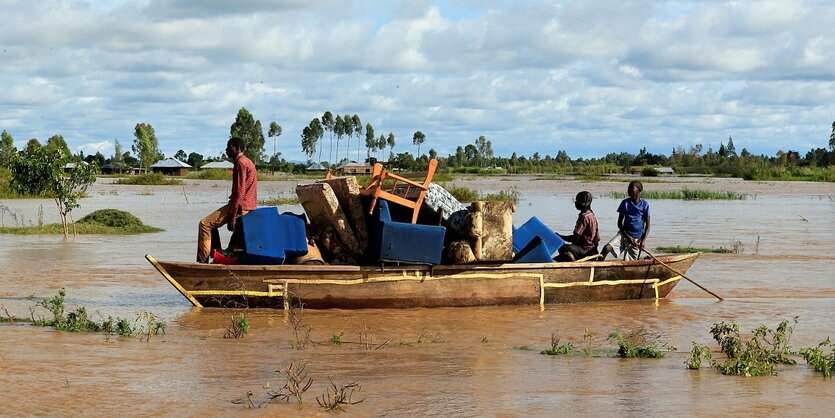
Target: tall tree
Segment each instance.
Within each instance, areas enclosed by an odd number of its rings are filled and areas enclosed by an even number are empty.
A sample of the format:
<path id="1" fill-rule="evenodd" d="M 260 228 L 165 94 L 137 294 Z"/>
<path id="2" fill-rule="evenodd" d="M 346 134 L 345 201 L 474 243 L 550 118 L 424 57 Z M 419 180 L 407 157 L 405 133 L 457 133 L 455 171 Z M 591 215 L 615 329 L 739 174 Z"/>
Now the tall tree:
<path id="1" fill-rule="evenodd" d="M 733 143 L 732 136 L 729 135 L 728 143 L 727 144 L 726 148 L 726 152 L 729 157 L 736 157 L 737 153 L 735 147 Z"/>
<path id="2" fill-rule="evenodd" d="M 139 159 L 141 168 L 149 169 L 151 165 L 162 159 L 162 154 L 159 150 L 158 140 L 152 125 L 143 122 L 136 125 L 134 134 L 135 138 L 132 149 Z"/>
<path id="3" fill-rule="evenodd" d="M 376 149 L 379 151 L 384 151 L 387 145 L 387 140 L 385 135 L 381 133 L 381 136 L 378 138 L 377 143 Z M 378 161 L 380 158 L 380 152 L 378 152 Z"/>
<path id="4" fill-rule="evenodd" d="M 330 133 L 330 147 L 328 160 L 329 164 L 332 158 L 333 148 L 333 137 L 335 122 L 333 115 L 330 111 L 326 111 L 323 115 L 321 119 L 321 123 L 323 130 Z M 321 151 L 320 156 L 321 158 Z"/>
<path id="5" fill-rule="evenodd" d="M 114 139 L 114 154 L 110 160 L 110 164 L 116 171 L 121 172 L 125 169 L 125 162 L 122 147 L 118 139 Z"/>
<path id="6" fill-rule="evenodd" d="M 62 151 L 54 152 L 43 147 L 32 148 L 32 153 L 26 156 L 14 155 L 11 164 L 11 170 L 10 188 L 17 194 L 48 194 L 54 198 L 63 227 L 64 236 L 67 237 L 69 232 L 67 217 L 72 210 L 80 206 L 79 201 L 89 185 L 95 182 L 96 165 L 77 164 L 69 172 L 65 172 Z"/>
<path id="7" fill-rule="evenodd" d="M 204 156 L 196 152 L 191 152 L 188 156 L 186 162 L 190 165 L 195 169 L 199 169 L 203 164 Z"/>
<path id="8" fill-rule="evenodd" d="M 24 152 L 27 157 L 32 156 L 43 147 L 37 138 L 32 138 L 27 141 L 26 147 Z"/>
<path id="9" fill-rule="evenodd" d="M 273 154 L 270 161 L 277 160 L 276 155 L 276 140 L 282 133 L 282 128 L 279 124 L 272 120 L 268 133 L 269 137 L 273 138 Z M 271 164 L 273 168 L 273 174 L 275 171 L 275 164 Z"/>
<path id="10" fill-rule="evenodd" d="M 394 135 L 391 131 L 386 139 L 386 144 L 389 146 L 390 150 L 389 160 L 391 160 L 392 159 L 393 149 L 395 145 L 395 137 Z"/>
<path id="11" fill-rule="evenodd" d="M 184 150 L 180 149 L 175 153 L 174 158 L 182 162 L 186 162 L 188 158 L 188 155 Z"/>
<path id="12" fill-rule="evenodd" d="M 62 160 L 68 160 L 72 155 L 72 154 L 65 140 L 62 135 L 57 134 L 50 137 L 44 147 L 47 151 L 52 152 L 60 153 L 62 156 Z"/>
<path id="13" fill-rule="evenodd" d="M 485 138 L 482 134 L 476 141 L 476 147 L 478 154 L 479 166 L 483 166 L 486 162 L 488 158 L 491 158 L 492 153 L 492 149 L 491 142 Z"/>
<path id="14" fill-rule="evenodd" d="M 829 142 L 829 146 L 831 151 L 835 152 L 835 121 L 833 121 L 832 126 L 832 132 L 830 136 Z"/>
<path id="15" fill-rule="evenodd" d="M 367 123 L 365 129 L 367 156 L 370 159 L 372 152 L 376 151 L 376 142 L 375 133 L 373 127 L 370 123 Z"/>
<path id="16" fill-rule="evenodd" d="M 264 160 L 264 146 L 265 140 L 260 120 L 256 120 L 250 112 L 243 106 L 238 112 L 235 122 L 230 126 L 230 137 L 238 137 L 242 139 L 244 144 L 243 153 L 252 160 L 256 165 Z"/>
<path id="17" fill-rule="evenodd" d="M 413 144 L 418 146 L 417 147 L 417 157 L 419 158 L 421 154 L 420 153 L 420 147 L 425 141 L 425 135 L 419 130 L 414 133 L 413 138 Z"/>
<path id="18" fill-rule="evenodd" d="M 360 162 L 360 157 L 361 139 L 360 139 L 363 133 L 363 126 L 359 116 L 355 114 L 351 117 L 352 121 L 352 124 L 354 128 L 355 135 L 356 133 L 358 146 L 357 151 L 357 162 Z"/>
<path id="19" fill-rule="evenodd" d="M 11 160 L 12 156 L 16 154 L 17 150 L 14 144 L 14 140 L 12 136 L 4 129 L 0 135 L 0 167 L 9 167 Z"/>
<path id="20" fill-rule="evenodd" d="M 334 127 L 334 132 L 337 138 L 336 153 L 336 163 L 338 166 L 339 158 L 339 147 L 341 139 L 345 133 L 345 128 L 346 128 L 344 119 L 341 115 L 337 115 L 335 120 Z"/>

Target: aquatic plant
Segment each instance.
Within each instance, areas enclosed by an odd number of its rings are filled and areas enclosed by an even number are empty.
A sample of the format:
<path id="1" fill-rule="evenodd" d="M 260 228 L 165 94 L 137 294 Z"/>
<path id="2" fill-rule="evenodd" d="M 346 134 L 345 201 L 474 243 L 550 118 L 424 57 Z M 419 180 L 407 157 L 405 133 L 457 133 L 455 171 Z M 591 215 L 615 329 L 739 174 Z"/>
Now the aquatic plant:
<path id="1" fill-rule="evenodd" d="M 453 196 L 458 200 L 463 203 L 468 203 L 479 200 L 479 195 L 478 191 L 470 188 L 459 186 L 448 186 L 444 185 L 443 187 Z"/>
<path id="2" fill-rule="evenodd" d="M 296 309 L 291 305 L 290 309 L 287 310 L 287 318 L 292 328 L 294 337 L 290 342 L 292 348 L 298 350 L 304 350 L 309 343 L 315 344 L 310 338 L 310 332 L 312 331 L 312 327 L 302 322 L 300 315 L 297 314 Z"/>
<path id="3" fill-rule="evenodd" d="M 262 200 L 259 200 L 258 204 L 262 206 L 271 206 L 292 205 L 296 205 L 300 203 L 298 196 L 294 194 L 284 193 L 279 193 L 274 197 Z"/>
<path id="4" fill-rule="evenodd" d="M 642 198 L 650 200 L 674 199 L 681 200 L 746 200 L 751 195 L 728 191 L 713 191 L 697 189 L 690 189 L 685 187 L 680 190 L 665 191 L 655 190 L 644 190 L 641 194 Z M 603 197 L 615 199 L 624 199 L 628 195 L 624 192 L 614 191 L 609 193 L 603 194 Z"/>
<path id="5" fill-rule="evenodd" d="M 642 326 L 624 335 L 619 331 L 610 332 L 608 339 L 617 343 L 619 347 L 618 352 L 618 356 L 622 358 L 634 358 L 638 357 L 645 358 L 663 358 L 665 354 L 661 351 L 660 336 L 657 334 L 649 331 Z"/>
<path id="6" fill-rule="evenodd" d="M 819 343 L 817 347 L 811 348 L 804 348 L 800 350 L 800 353 L 804 358 L 808 365 L 812 367 L 816 371 L 822 373 L 824 377 L 832 377 L 835 372 L 835 344 L 832 343 L 829 337 Z M 828 350 L 829 354 L 828 355 L 824 349 Z"/>
<path id="7" fill-rule="evenodd" d="M 243 338 L 248 332 L 250 325 L 249 320 L 244 313 L 239 314 L 241 315 L 231 315 L 230 325 L 226 327 L 226 331 L 224 334 L 224 338 L 235 338 L 233 339 Z"/>
<path id="8" fill-rule="evenodd" d="M 415 342 L 418 344 L 429 343 L 443 343 L 447 342 L 440 332 L 433 335 L 428 330 L 424 329 L 420 331 Z"/>
<path id="9" fill-rule="evenodd" d="M 344 336 L 344 332 L 341 332 L 337 333 L 333 333 L 330 339 L 330 342 L 335 345 L 341 345 L 342 341 L 342 337 Z"/>
<path id="10" fill-rule="evenodd" d="M 56 295 L 50 298 L 44 298 L 39 301 L 37 306 L 47 310 L 52 314 L 52 319 L 35 318 L 35 308 L 30 308 L 31 321 L 33 325 L 40 326 L 49 326 L 61 331 L 70 332 L 103 332 L 109 335 L 116 334 L 123 336 L 132 336 L 133 330 L 126 319 L 109 317 L 100 323 L 91 320 L 85 307 L 77 307 L 75 311 L 65 314 L 66 309 L 65 302 L 66 290 L 62 287 Z M 34 300 L 34 296 L 30 296 L 29 300 Z"/>
<path id="11" fill-rule="evenodd" d="M 721 246 L 718 248 L 701 248 L 689 246 L 679 246 L 665 247 L 656 247 L 656 251 L 663 253 L 683 254 L 696 252 L 705 253 L 715 253 L 724 254 L 733 253 L 733 250 Z"/>
<path id="12" fill-rule="evenodd" d="M 573 353 L 574 347 L 572 343 L 568 342 L 564 344 L 560 344 L 561 337 L 555 333 L 551 335 L 551 347 L 541 352 L 543 354 L 555 356 L 568 355 Z"/>
<path id="13" fill-rule="evenodd" d="M 163 335 L 165 334 L 166 326 L 165 322 L 159 320 L 155 314 L 146 311 L 137 315 L 135 322 L 135 324 L 139 324 L 136 328 L 136 332 L 141 342 L 142 341 L 150 341 L 152 336 Z"/>
<path id="14" fill-rule="evenodd" d="M 145 174 L 134 175 L 127 177 L 117 179 L 113 184 L 128 185 L 181 185 L 183 184 L 182 180 L 167 177 L 160 173 L 147 173 Z"/>
<path id="15" fill-rule="evenodd" d="M 307 377 L 307 373 L 305 369 L 307 365 L 307 362 L 297 364 L 292 362 L 285 365 L 277 372 L 287 380 L 284 385 L 278 392 L 267 392 L 272 399 L 280 399 L 288 403 L 291 397 L 296 399 L 297 403 L 302 404 L 302 395 L 309 389 L 312 384 L 312 379 Z"/>
<path id="16" fill-rule="evenodd" d="M 507 188 L 509 189 L 499 191 L 498 193 L 492 194 L 488 194 L 483 196 L 481 200 L 488 201 L 506 201 L 516 203 L 517 204 L 522 194 L 514 187 Z"/>
<path id="17" fill-rule="evenodd" d="M 102 209 L 88 214 L 72 224 L 73 234 L 130 234 L 156 232 L 163 231 L 163 229 L 143 224 L 137 217 L 127 212 L 115 209 Z M 39 218 L 39 225 L 35 226 L 0 227 L 0 232 L 5 233 L 25 235 L 46 234 L 58 234 L 63 233 L 63 226 L 59 224 L 52 224 L 42 225 L 42 212 Z"/>
<path id="18" fill-rule="evenodd" d="M 691 369 L 698 369 L 701 365 L 701 358 L 709 360 L 712 366 L 724 375 L 743 376 L 753 376 L 776 375 L 778 371 L 777 366 L 781 364 L 793 365 L 797 362 L 791 357 L 792 353 L 789 342 L 794 326 L 789 324 L 789 320 L 784 320 L 777 326 L 776 330 L 770 330 L 764 324 L 753 330 L 751 339 L 747 341 L 742 340 L 739 333 L 739 326 L 735 323 L 722 322 L 713 324 L 710 332 L 715 340 L 719 345 L 721 353 L 725 354 L 726 360 L 722 362 L 714 359 L 707 348 L 694 342 L 691 357 L 686 363 L 687 367 Z M 797 323 L 796 316 L 793 324 Z"/>
<path id="19" fill-rule="evenodd" d="M 352 401 L 352 397 L 355 391 L 360 391 L 362 386 L 355 382 L 350 383 L 340 386 L 335 385 L 329 375 L 328 379 L 330 383 L 331 387 L 325 391 L 327 392 L 316 398 L 317 402 L 325 411 L 338 410 L 343 410 L 343 405 L 354 405 L 362 402 L 364 399 L 357 401 Z"/>
<path id="20" fill-rule="evenodd" d="M 685 362 L 686 368 L 694 370 L 700 369 L 702 363 L 702 359 L 710 361 L 713 359 L 712 354 L 709 348 L 703 345 L 693 342 L 693 347 L 690 354 L 690 358 Z"/>

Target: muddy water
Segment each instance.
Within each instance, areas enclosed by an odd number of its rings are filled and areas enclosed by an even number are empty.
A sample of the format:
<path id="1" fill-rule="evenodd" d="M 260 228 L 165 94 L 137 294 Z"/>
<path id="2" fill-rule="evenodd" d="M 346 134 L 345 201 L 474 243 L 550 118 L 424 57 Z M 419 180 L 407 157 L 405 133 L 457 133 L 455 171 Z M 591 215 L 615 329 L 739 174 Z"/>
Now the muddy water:
<path id="1" fill-rule="evenodd" d="M 82 306 L 99 315 L 132 318 L 147 311 L 167 321 L 167 333 L 145 342 L 93 334 L 76 335 L 22 325 L 0 325 L 0 415 L 299 415 L 306 416 L 322 414 L 315 399 L 329 388 L 328 378 L 338 385 L 357 381 L 363 388 L 353 397 L 364 401 L 348 408 L 348 416 L 450 415 L 455 416 L 654 415 L 829 415 L 835 396 L 835 384 L 813 373 L 805 364 L 783 368 L 778 376 L 759 378 L 724 377 L 709 368 L 690 372 L 683 367 L 693 340 L 713 346 L 708 330 L 715 321 L 735 321 L 745 330 L 798 316 L 798 322 L 792 341 L 794 348 L 814 345 L 827 336 L 835 336 L 835 185 L 815 183 L 760 183 L 720 180 L 688 179 L 687 187 L 752 194 L 748 200 L 704 202 L 654 201 L 649 246 L 745 247 L 741 255 L 703 255 L 687 275 L 728 300 L 721 303 L 685 281 L 666 300 L 548 306 L 545 311 L 530 307 L 341 311 L 305 311 L 300 315 L 312 341 L 304 351 L 290 348 L 293 331 L 282 311 L 250 310 L 251 330 L 245 339 L 223 339 L 232 311 L 192 308 L 142 257 L 148 252 L 161 259 L 191 260 L 195 253 L 196 220 L 223 203 L 229 187 L 223 182 L 187 182 L 185 187 L 116 186 L 102 182 L 95 185 L 76 217 L 100 208 L 128 209 L 147 223 L 167 229 L 163 233 L 121 237 L 80 236 L 67 242 L 53 236 L 0 236 L 0 306 L 16 316 L 30 316 L 30 296 L 47 297 L 66 287 L 69 307 Z M 593 205 L 606 238 L 615 232 L 617 201 L 598 196 L 611 191 L 625 191 L 626 181 L 587 183 L 517 178 L 458 182 L 492 192 L 513 186 L 523 195 L 514 218 L 519 224 L 534 214 L 559 231 L 569 233 L 576 216 L 571 197 L 579 190 L 588 189 L 596 195 Z M 580 347 L 587 329 L 596 348 L 611 348 L 604 337 L 614 329 L 630 330 L 642 325 L 662 336 L 662 340 L 679 349 L 656 361 L 574 356 L 559 359 L 540 355 L 554 333 Z M 251 410 L 231 402 L 252 391 L 252 402 L 259 403 L 285 382 L 275 371 L 287 363 L 305 363 L 313 383 L 300 404 L 272 404 L 263 409 Z M 52 201 L 4 201 L 3 224 L 36 223 L 41 204 L 45 222 L 56 222 Z M 260 192 L 263 198 L 292 190 L 293 182 L 262 182 Z M 645 183 L 645 189 L 680 189 L 681 183 Z M 345 343 L 338 346 L 326 342 L 340 332 Z"/>

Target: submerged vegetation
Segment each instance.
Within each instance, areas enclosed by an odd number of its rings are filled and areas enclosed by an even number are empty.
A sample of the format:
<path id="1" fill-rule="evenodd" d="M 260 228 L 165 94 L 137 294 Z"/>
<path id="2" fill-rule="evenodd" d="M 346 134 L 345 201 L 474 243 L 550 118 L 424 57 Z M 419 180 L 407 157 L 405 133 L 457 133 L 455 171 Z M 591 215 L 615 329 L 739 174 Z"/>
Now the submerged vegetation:
<path id="1" fill-rule="evenodd" d="M 656 247 L 656 251 L 661 253 L 684 254 L 692 253 L 696 252 L 705 253 L 713 253 L 724 254 L 735 253 L 733 249 L 729 249 L 721 246 L 718 248 L 700 248 L 689 246 L 674 246 L 672 247 Z"/>
<path id="2" fill-rule="evenodd" d="M 483 194 L 477 191 L 467 187 L 457 186 L 444 186 L 447 191 L 459 201 L 463 203 L 468 203 L 476 201 L 505 201 L 517 203 L 521 197 L 521 193 L 513 187 L 494 193 Z"/>
<path id="3" fill-rule="evenodd" d="M 117 179 L 113 184 L 130 185 L 182 185 L 183 183 L 181 179 L 168 177 L 160 173 L 146 173 L 144 174 L 140 174 Z"/>
<path id="4" fill-rule="evenodd" d="M 164 231 L 163 229 L 143 224 L 137 217 L 125 211 L 114 209 L 101 209 L 88 214 L 69 226 L 70 232 L 74 234 L 99 234 L 110 235 L 147 233 Z M 65 228 L 60 224 L 45 224 L 39 223 L 39 225 L 6 227 L 0 225 L 0 233 L 23 235 L 36 235 L 63 234 Z"/>
<path id="5" fill-rule="evenodd" d="M 649 190 L 645 190 L 641 193 L 641 197 L 650 200 L 672 199 L 683 200 L 746 200 L 750 195 L 729 191 L 712 191 L 696 189 L 690 189 L 685 187 L 680 190 L 667 191 Z M 614 191 L 605 194 L 602 196 L 618 200 L 628 197 L 625 192 Z"/>
<path id="6" fill-rule="evenodd" d="M 36 305 L 30 308 L 30 324 L 37 326 L 51 327 L 59 331 L 75 333 L 98 332 L 125 337 L 136 337 L 144 341 L 149 341 L 152 336 L 165 334 L 166 324 L 158 319 L 153 313 L 145 312 L 138 315 L 135 321 L 131 322 L 124 318 L 114 318 L 110 316 L 100 322 L 94 321 L 90 316 L 86 308 L 82 306 L 76 307 L 75 311 L 68 311 L 65 302 L 66 290 L 62 287 L 55 296 L 38 300 Z M 40 316 L 36 317 L 36 312 L 39 307 L 51 313 L 51 317 L 44 318 Z M 20 318 L 13 318 L 7 313 L 8 322 L 25 322 Z M 36 297 L 32 296 L 28 299 L 35 301 Z"/>
<path id="7" fill-rule="evenodd" d="M 264 206 L 273 206 L 292 205 L 296 205 L 300 203 L 299 197 L 295 194 L 287 193 L 278 193 L 275 197 L 269 198 L 263 200 L 259 200 L 258 204 Z"/>
<path id="8" fill-rule="evenodd" d="M 662 345 L 658 334 L 649 331 L 641 327 L 625 334 L 619 331 L 615 331 L 610 334 L 608 339 L 614 342 L 618 345 L 618 356 L 622 358 L 663 358 L 664 354 L 662 350 Z"/>
<path id="9" fill-rule="evenodd" d="M 791 357 L 793 353 L 789 345 L 789 341 L 798 320 L 795 316 L 793 325 L 789 325 L 789 320 L 782 321 L 775 330 L 768 329 L 764 324 L 753 330 L 751 340 L 743 341 L 739 332 L 739 326 L 735 323 L 720 322 L 713 325 L 710 331 L 725 358 L 724 362 L 716 359 L 707 347 L 694 342 L 690 359 L 685 363 L 688 369 L 699 369 L 703 359 L 709 361 L 712 367 L 724 375 L 745 376 L 755 376 L 776 375 L 780 364 L 793 365 L 797 362 Z"/>

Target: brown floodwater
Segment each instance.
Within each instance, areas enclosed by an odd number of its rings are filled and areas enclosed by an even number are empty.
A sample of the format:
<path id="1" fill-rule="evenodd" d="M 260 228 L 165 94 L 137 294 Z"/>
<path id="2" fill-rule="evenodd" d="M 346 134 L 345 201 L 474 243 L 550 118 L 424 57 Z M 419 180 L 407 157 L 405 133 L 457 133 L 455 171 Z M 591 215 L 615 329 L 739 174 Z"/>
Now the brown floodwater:
<path id="1" fill-rule="evenodd" d="M 167 323 L 166 333 L 146 341 L 95 334 L 73 334 L 20 324 L 0 324 L 0 416 L 158 415 L 215 415 L 300 416 L 325 415 L 315 400 L 334 384 L 360 383 L 353 399 L 364 402 L 345 408 L 350 416 L 612 416 L 726 415 L 737 416 L 828 416 L 835 397 L 835 382 L 813 372 L 799 356 L 797 366 L 782 366 L 777 376 L 751 378 L 723 376 L 708 366 L 693 372 L 684 367 L 693 341 L 716 347 L 708 331 L 714 322 L 735 320 L 746 333 L 761 324 L 774 328 L 781 320 L 799 317 L 790 345 L 796 348 L 813 346 L 835 332 L 835 183 L 750 182 L 696 178 L 645 184 L 645 190 L 676 190 L 684 187 L 750 194 L 747 200 L 702 201 L 654 200 L 649 246 L 742 247 L 741 254 L 704 254 L 687 275 L 726 299 L 723 303 L 683 280 L 668 299 L 546 306 L 543 312 L 536 306 L 389 310 L 306 310 L 298 314 L 312 341 L 301 351 L 290 346 L 295 333 L 284 311 L 248 310 L 251 329 L 244 339 L 223 339 L 234 310 L 195 309 L 142 258 L 147 252 L 159 259 L 189 261 L 194 258 L 197 220 L 224 203 L 229 190 L 227 182 L 187 181 L 184 187 L 117 186 L 102 178 L 91 189 L 75 217 L 103 208 L 125 209 L 166 232 L 131 236 L 78 236 L 65 242 L 61 237 L 0 235 L 0 315 L 30 317 L 31 296 L 49 297 L 66 287 L 68 308 L 83 306 L 98 319 L 109 316 L 133 319 L 147 311 Z M 510 177 L 487 180 L 460 180 L 457 184 L 493 192 L 514 187 L 522 196 L 513 220 L 518 225 L 535 215 L 560 232 L 569 234 L 577 216 L 571 198 L 580 190 L 591 191 L 604 240 L 615 233 L 617 200 L 602 196 L 613 191 L 625 191 L 627 181 L 583 182 Z M 605 337 L 613 330 L 631 331 L 641 326 L 660 335 L 663 342 L 678 348 L 661 359 L 620 359 L 604 356 L 541 356 L 555 333 L 580 348 L 587 331 L 595 349 L 613 349 Z M 300 403 L 274 403 L 252 410 L 234 401 L 249 393 L 256 406 L 285 383 L 277 371 L 289 363 L 304 364 L 312 385 Z M 58 222 L 50 200 L 4 200 L 0 222 L 5 225 L 36 224 L 42 206 L 44 223 Z M 292 193 L 294 182 L 261 182 L 260 198 Z M 330 344 L 330 337 L 341 334 L 342 345 Z M 48 313 L 38 307 L 33 315 L 46 317 Z M 300 212 L 298 205 L 280 208 Z"/>

